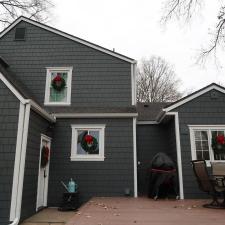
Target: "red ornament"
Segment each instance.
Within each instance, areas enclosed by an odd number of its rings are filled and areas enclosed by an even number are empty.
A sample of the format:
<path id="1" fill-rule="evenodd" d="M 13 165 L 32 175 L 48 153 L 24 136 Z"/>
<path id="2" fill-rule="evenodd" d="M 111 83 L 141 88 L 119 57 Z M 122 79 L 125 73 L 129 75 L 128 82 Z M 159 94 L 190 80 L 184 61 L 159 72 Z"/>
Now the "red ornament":
<path id="1" fill-rule="evenodd" d="M 55 78 L 52 80 L 55 82 L 61 82 L 62 80 L 62 76 L 61 78 L 60 74 L 57 74 Z"/>
<path id="2" fill-rule="evenodd" d="M 91 135 L 87 135 L 85 136 L 85 140 L 88 144 L 92 144 L 93 142 L 93 137 Z"/>
<path id="3" fill-rule="evenodd" d="M 216 138 L 217 143 L 220 144 L 225 144 L 225 140 L 224 135 L 218 135 Z"/>

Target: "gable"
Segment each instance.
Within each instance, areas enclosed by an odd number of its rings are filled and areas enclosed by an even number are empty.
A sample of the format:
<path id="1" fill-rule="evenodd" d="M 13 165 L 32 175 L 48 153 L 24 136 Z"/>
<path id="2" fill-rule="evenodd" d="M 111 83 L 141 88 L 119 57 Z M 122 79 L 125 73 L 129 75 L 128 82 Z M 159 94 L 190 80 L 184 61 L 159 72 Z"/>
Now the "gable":
<path id="1" fill-rule="evenodd" d="M 211 84 L 187 96 L 171 104 L 166 107 L 164 107 L 163 111 L 167 112 L 177 110 L 175 109 L 181 106 L 190 102 L 191 101 L 193 101 L 203 95 L 209 92 L 214 91 L 216 93 L 218 93 L 225 94 L 225 88 L 221 86 L 214 83 Z M 214 98 L 213 97 L 213 96 L 210 97 Z"/>
<path id="2" fill-rule="evenodd" d="M 83 45 L 99 51 L 106 54 L 110 55 L 114 57 L 125 61 L 134 64 L 136 64 L 136 61 L 133 59 L 123 55 L 110 50 L 82 39 L 69 34 L 54 28 L 43 24 L 33 20 L 23 17 L 19 17 L 18 19 L 14 21 L 11 25 L 1 32 L 0 37 L 1 38 L 10 31 L 21 22 L 25 22 L 33 25 L 37 27 L 41 28 L 45 30 L 61 36 L 67 39 L 74 41 Z"/>

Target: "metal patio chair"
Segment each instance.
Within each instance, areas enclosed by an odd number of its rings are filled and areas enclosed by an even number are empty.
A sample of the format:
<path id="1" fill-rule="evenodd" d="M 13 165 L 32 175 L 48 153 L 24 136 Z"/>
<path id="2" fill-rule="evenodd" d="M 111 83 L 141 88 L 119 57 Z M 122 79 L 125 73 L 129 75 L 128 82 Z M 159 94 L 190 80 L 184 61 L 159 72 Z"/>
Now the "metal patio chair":
<path id="1" fill-rule="evenodd" d="M 211 208 L 225 208 L 225 206 L 224 202 L 222 203 L 219 202 L 218 197 L 220 193 L 224 193 L 225 192 L 224 177 L 211 176 L 209 176 L 207 169 L 205 160 L 195 160 L 191 161 L 194 172 L 195 175 L 200 189 L 205 192 L 212 196 L 213 201 L 211 203 L 203 205 L 204 207 Z"/>

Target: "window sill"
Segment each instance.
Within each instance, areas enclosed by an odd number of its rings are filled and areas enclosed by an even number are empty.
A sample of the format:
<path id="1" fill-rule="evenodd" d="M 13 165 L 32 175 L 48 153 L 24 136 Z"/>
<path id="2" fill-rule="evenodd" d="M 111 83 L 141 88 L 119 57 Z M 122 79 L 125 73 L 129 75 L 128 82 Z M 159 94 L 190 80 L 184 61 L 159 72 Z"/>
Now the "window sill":
<path id="1" fill-rule="evenodd" d="M 70 161 L 104 161 L 105 157 L 80 157 L 73 156 L 69 158 L 72 160 Z"/>
<path id="2" fill-rule="evenodd" d="M 207 167 L 211 167 L 211 162 L 221 162 L 225 163 L 225 160 L 215 160 L 211 161 L 209 160 L 207 161 L 206 159 L 206 165 Z"/>
<path id="3" fill-rule="evenodd" d="M 70 103 L 62 103 L 64 102 L 60 103 L 59 102 L 55 103 L 52 103 L 54 102 L 50 103 L 44 103 L 45 106 L 69 106 L 72 104 Z"/>

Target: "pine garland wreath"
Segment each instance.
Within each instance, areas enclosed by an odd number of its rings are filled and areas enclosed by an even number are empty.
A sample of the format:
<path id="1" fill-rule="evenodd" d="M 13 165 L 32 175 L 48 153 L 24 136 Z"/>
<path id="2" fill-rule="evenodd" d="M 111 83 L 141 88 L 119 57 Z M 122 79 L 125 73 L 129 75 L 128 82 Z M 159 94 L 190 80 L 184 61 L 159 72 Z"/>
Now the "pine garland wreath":
<path id="1" fill-rule="evenodd" d="M 53 88 L 57 91 L 60 91 L 64 89 L 66 85 L 66 81 L 65 80 L 60 74 L 57 74 L 55 78 L 52 80 L 51 84 Z"/>
<path id="2" fill-rule="evenodd" d="M 223 153 L 224 155 L 225 151 L 225 139 L 224 135 L 214 135 L 212 138 L 212 149 L 213 149 L 215 154 L 219 154 Z"/>
<path id="3" fill-rule="evenodd" d="M 81 141 L 81 146 L 86 152 L 90 154 L 94 154 L 98 153 L 98 142 L 96 138 L 92 136 L 87 134 L 87 135 L 84 136 Z"/>
<path id="4" fill-rule="evenodd" d="M 50 151 L 48 147 L 47 146 L 43 146 L 42 148 L 41 155 L 41 167 L 43 168 L 47 166 L 45 165 L 47 165 L 49 161 L 49 157 Z"/>

